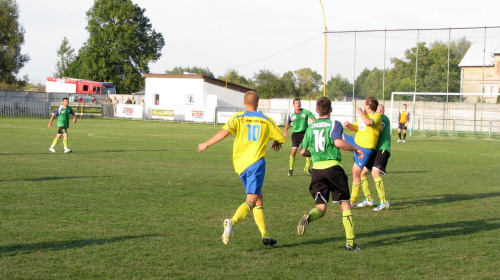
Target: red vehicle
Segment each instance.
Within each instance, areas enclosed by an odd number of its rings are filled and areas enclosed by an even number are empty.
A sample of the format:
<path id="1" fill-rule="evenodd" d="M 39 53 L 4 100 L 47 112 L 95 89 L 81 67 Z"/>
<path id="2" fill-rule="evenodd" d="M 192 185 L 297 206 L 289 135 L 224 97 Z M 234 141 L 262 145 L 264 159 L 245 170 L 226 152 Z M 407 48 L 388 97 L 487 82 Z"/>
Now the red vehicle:
<path id="1" fill-rule="evenodd" d="M 114 84 L 109 82 L 101 82 L 70 78 L 58 78 L 48 77 L 46 80 L 46 92 L 62 92 L 66 93 L 89 94 L 116 94 L 116 88 Z"/>

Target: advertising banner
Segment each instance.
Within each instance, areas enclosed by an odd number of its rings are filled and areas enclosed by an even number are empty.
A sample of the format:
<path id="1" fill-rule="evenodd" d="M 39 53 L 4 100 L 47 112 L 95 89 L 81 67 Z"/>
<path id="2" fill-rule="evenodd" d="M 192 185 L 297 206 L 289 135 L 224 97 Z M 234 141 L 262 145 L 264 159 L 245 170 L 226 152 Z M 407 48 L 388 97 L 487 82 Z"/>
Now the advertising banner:
<path id="1" fill-rule="evenodd" d="M 76 116 L 98 116 L 98 117 L 102 116 L 102 109 L 101 105 L 84 105 L 80 102 L 77 106 L 73 105 L 69 106 L 74 110 Z M 51 105 L 51 113 L 58 109 L 60 105 Z"/>
<path id="2" fill-rule="evenodd" d="M 121 104 L 117 104 L 116 111 L 116 117 L 122 118 L 141 119 L 143 118 L 143 106 L 141 105 Z"/>
<path id="3" fill-rule="evenodd" d="M 174 119 L 174 110 L 165 109 L 158 107 L 154 107 L 151 109 L 152 119 L 155 119 L 170 120 L 173 121 Z"/>
<path id="4" fill-rule="evenodd" d="M 186 108 L 185 111 L 185 119 L 186 121 L 197 122 L 214 122 L 214 116 L 213 112 L 214 110 L 213 108 L 199 107 L 194 107 L 196 108 L 190 107 L 192 108 Z"/>

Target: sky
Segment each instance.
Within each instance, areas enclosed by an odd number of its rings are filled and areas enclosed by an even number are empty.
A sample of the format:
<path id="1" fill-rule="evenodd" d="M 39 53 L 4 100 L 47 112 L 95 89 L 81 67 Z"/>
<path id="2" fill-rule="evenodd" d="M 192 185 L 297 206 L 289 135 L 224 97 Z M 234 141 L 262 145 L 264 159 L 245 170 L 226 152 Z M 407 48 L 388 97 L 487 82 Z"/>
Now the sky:
<path id="1" fill-rule="evenodd" d="M 357 31 L 349 33 L 328 33 L 326 43 L 326 78 L 341 75 L 352 81 L 363 69 L 391 67 L 390 57 L 404 58 L 404 50 L 414 47 L 419 42 L 449 41 L 464 37 L 473 42 L 480 43 L 486 42 L 488 50 L 500 46 L 500 28 L 483 28 L 488 27 L 500 27 L 500 0 L 471 1 L 439 0 L 404 1 L 398 0 L 351 0 L 347 1 L 321 0 L 203 0 L 132 0 L 143 8 L 155 31 L 161 33 L 165 40 L 161 58 L 150 65 L 150 73 L 163 73 L 176 67 L 195 67 L 208 68 L 216 77 L 225 75 L 228 70 L 236 70 L 241 75 L 251 78 L 262 69 L 269 70 L 278 75 L 303 68 L 310 68 L 324 77 L 325 57 L 325 22 L 328 32 Z M 25 42 L 20 53 L 29 55 L 30 60 L 21 70 L 18 76 L 28 75 L 31 83 L 45 84 L 46 77 L 51 77 L 56 71 L 57 51 L 66 36 L 72 48 L 78 51 L 88 38 L 86 12 L 94 5 L 94 0 L 17 0 L 19 8 L 19 22 L 25 30 Z M 454 29 L 465 27 L 483 27 L 480 29 Z M 389 30 L 377 32 L 361 32 L 367 30 Z M 426 30 L 439 28 L 447 29 L 438 31 Z"/>

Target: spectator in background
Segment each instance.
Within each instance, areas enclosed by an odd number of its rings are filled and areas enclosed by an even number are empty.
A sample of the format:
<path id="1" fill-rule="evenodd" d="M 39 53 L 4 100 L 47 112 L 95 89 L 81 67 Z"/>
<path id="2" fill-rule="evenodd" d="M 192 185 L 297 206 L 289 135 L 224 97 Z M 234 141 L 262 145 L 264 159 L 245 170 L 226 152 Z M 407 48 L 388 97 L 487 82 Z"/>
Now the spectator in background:
<path id="1" fill-rule="evenodd" d="M 74 101 L 76 103 L 80 102 L 79 101 L 78 96 L 75 96 Z"/>
<path id="2" fill-rule="evenodd" d="M 130 104 L 136 104 L 136 102 L 133 96 L 131 99 L 131 101 L 132 103 Z"/>
<path id="3" fill-rule="evenodd" d="M 116 109 L 118 103 L 119 105 L 119 102 L 116 97 L 117 96 L 114 96 L 112 101 L 114 113 L 116 114 Z"/>
<path id="4" fill-rule="evenodd" d="M 79 97 L 78 102 L 83 102 L 84 100 L 82 96 L 80 96 L 80 99 Z"/>
<path id="5" fill-rule="evenodd" d="M 91 103 L 95 103 L 94 104 L 98 103 L 98 102 L 95 97 L 96 96 L 92 96 Z"/>
<path id="6" fill-rule="evenodd" d="M 124 103 L 127 104 L 132 104 L 132 102 L 130 98 L 131 97 L 128 97 L 126 102 Z"/>

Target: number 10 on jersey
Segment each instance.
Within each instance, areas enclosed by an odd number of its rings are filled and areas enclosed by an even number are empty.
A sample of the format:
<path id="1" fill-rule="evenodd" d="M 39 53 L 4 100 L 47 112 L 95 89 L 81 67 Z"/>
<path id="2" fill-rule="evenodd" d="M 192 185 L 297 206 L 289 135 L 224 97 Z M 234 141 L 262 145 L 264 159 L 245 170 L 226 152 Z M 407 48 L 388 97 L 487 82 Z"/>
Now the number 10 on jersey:
<path id="1" fill-rule="evenodd" d="M 260 136 L 261 129 L 260 125 L 253 125 L 247 124 L 248 134 L 247 140 L 250 141 L 258 141 L 258 140 Z"/>

